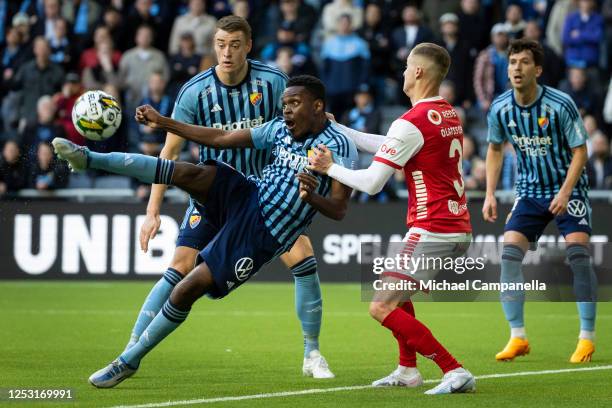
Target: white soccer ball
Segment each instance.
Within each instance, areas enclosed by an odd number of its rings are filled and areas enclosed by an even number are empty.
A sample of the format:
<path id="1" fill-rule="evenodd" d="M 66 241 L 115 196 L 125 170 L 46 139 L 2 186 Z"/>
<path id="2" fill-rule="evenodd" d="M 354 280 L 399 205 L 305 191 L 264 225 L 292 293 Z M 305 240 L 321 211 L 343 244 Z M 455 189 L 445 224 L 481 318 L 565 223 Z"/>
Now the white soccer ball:
<path id="1" fill-rule="evenodd" d="M 97 90 L 85 92 L 76 101 L 72 111 L 72 122 L 78 132 L 86 138 L 95 141 L 105 140 L 113 135 L 121 124 L 122 116 L 121 109 L 116 99 L 112 96 L 104 92 Z"/>

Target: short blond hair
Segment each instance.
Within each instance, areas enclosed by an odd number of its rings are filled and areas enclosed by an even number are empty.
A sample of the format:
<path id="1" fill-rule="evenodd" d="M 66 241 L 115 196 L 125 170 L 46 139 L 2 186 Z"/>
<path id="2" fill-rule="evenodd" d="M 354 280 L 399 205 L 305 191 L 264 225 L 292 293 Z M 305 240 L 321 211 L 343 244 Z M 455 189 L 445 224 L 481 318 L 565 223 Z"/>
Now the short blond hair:
<path id="1" fill-rule="evenodd" d="M 438 45 L 431 43 L 421 43 L 412 48 L 411 55 L 424 57 L 433 63 L 436 67 L 439 73 L 439 82 L 443 81 L 447 74 L 450 66 L 451 60 L 449 53 L 446 49 Z"/>

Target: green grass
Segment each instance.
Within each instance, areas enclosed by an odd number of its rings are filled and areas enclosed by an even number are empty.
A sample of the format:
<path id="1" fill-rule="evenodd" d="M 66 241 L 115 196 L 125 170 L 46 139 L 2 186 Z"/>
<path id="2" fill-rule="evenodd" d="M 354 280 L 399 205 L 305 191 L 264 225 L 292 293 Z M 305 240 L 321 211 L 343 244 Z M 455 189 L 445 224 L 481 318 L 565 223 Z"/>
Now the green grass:
<path id="1" fill-rule="evenodd" d="M 358 285 L 323 285 L 324 317 L 321 346 L 337 378 L 332 380 L 315 380 L 301 377 L 302 345 L 299 324 L 294 313 L 292 284 L 248 284 L 223 301 L 199 300 L 185 323 L 144 360 L 137 375 L 111 390 L 97 390 L 87 383 L 88 376 L 117 356 L 127 341 L 134 318 L 152 283 L 0 282 L 0 388 L 72 388 L 76 398 L 73 403 L 3 403 L 10 407 L 29 406 L 56 407 L 63 406 L 100 407 L 302 390 L 367 384 L 391 371 L 396 366 L 396 343 L 391 334 L 367 316 L 367 303 L 361 302 Z M 576 368 L 567 361 L 575 346 L 578 327 L 575 304 L 571 303 L 527 303 L 526 322 L 533 353 L 512 363 L 495 363 L 493 356 L 507 342 L 508 330 L 498 303 L 416 303 L 417 315 L 462 363 L 476 375 Z M 587 407 L 612 406 L 612 370 L 603 370 L 479 380 L 476 394 L 431 397 L 421 394 L 426 389 L 368 389 L 215 403 L 214 406 L 250 407 L 343 406 L 407 407 L 451 406 L 456 407 L 583 406 Z M 612 365 L 612 303 L 599 303 L 598 348 L 591 365 Z M 420 358 L 419 367 L 425 379 L 437 379 L 441 374 L 432 362 Z"/>

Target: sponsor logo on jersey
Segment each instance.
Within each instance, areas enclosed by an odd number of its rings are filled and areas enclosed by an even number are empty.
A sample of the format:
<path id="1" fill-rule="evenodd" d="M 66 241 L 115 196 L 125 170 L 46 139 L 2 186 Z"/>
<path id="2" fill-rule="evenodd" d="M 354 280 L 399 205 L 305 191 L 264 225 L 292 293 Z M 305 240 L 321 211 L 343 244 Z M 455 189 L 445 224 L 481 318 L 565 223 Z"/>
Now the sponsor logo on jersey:
<path id="1" fill-rule="evenodd" d="M 191 229 L 193 229 L 198 226 L 201 221 L 201 216 L 199 213 L 195 212 L 190 215 L 189 222 Z"/>
<path id="2" fill-rule="evenodd" d="M 458 215 L 463 213 L 468 210 L 467 209 L 467 204 L 460 204 L 456 201 L 452 200 L 448 200 L 448 206 L 449 212 L 454 215 Z"/>
<path id="3" fill-rule="evenodd" d="M 243 257 L 236 262 L 235 267 L 235 274 L 237 279 L 242 282 L 248 279 L 253 268 L 254 264 L 253 259 L 248 257 Z"/>
<path id="4" fill-rule="evenodd" d="M 587 212 L 587 208 L 585 203 L 582 201 L 578 199 L 573 199 L 568 202 L 567 210 L 569 214 L 575 217 L 582 217 L 586 216 Z"/>
<path id="5" fill-rule="evenodd" d="M 218 112 L 222 111 L 222 110 L 221 106 L 217 103 L 215 103 L 211 110 L 211 112 Z"/>
<path id="6" fill-rule="evenodd" d="M 518 126 L 517 125 L 513 119 L 512 118 L 508 124 L 509 129 L 510 128 L 514 128 Z"/>
<path id="7" fill-rule="evenodd" d="M 578 224 L 581 225 L 589 226 L 587 225 L 589 225 L 588 221 L 584 218 L 582 218 L 579 222 Z"/>
<path id="8" fill-rule="evenodd" d="M 454 118 L 458 116 L 455 110 L 453 109 L 449 109 L 447 110 L 443 110 L 441 113 L 444 118 Z"/>
<path id="9" fill-rule="evenodd" d="M 251 128 L 259 126 L 264 123 L 264 117 L 260 116 L 255 119 L 250 119 L 244 118 L 239 121 L 235 122 L 226 122 L 225 124 L 217 122 L 212 124 L 213 128 L 225 130 L 235 130 Z"/>
<path id="10" fill-rule="evenodd" d="M 252 105 L 256 106 L 260 104 L 262 100 L 262 93 L 258 92 L 254 92 L 249 95 L 249 99 Z"/>
<path id="11" fill-rule="evenodd" d="M 384 144 L 380 147 L 380 151 L 383 153 L 385 153 L 391 156 L 393 156 L 397 154 L 397 150 L 394 148 L 390 147 L 385 144 Z"/>
<path id="12" fill-rule="evenodd" d="M 529 118 L 530 116 L 530 112 L 525 112 L 527 111 L 521 113 L 521 115 L 525 118 Z"/>
<path id="13" fill-rule="evenodd" d="M 292 152 L 283 146 L 275 146 L 274 152 L 276 157 L 273 165 L 284 167 L 288 167 L 294 170 L 299 171 L 303 171 L 308 164 L 308 158 Z"/>
<path id="14" fill-rule="evenodd" d="M 531 137 L 524 135 L 519 136 L 517 135 L 513 135 L 512 138 L 519 150 L 530 156 L 544 156 L 548 154 L 549 146 L 553 145 L 552 144 L 552 139 L 550 136 L 542 137 L 535 135 Z"/>
<path id="15" fill-rule="evenodd" d="M 462 126 L 451 126 L 453 127 L 448 127 L 440 129 L 440 133 L 442 137 L 446 137 L 460 135 L 464 132 L 463 131 Z"/>
<path id="16" fill-rule="evenodd" d="M 440 125 L 442 121 L 442 116 L 435 110 L 432 109 L 427 112 L 427 114 L 428 120 L 435 125 Z"/>
<path id="17" fill-rule="evenodd" d="M 546 130 L 548 127 L 550 122 L 548 118 L 549 117 L 539 117 L 538 119 L 538 123 L 539 127 L 543 130 Z"/>
<path id="18" fill-rule="evenodd" d="M 228 291 L 229 290 L 236 284 L 232 281 L 226 281 Z"/>

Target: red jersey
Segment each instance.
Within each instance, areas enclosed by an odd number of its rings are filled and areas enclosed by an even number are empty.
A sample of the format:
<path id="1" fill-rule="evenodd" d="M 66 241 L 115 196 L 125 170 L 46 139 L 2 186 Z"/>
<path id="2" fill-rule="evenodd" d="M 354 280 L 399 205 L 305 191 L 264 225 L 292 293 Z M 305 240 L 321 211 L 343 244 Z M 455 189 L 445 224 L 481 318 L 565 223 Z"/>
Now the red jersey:
<path id="1" fill-rule="evenodd" d="M 409 193 L 407 221 L 408 228 L 415 227 L 437 233 L 452 233 L 471 232 L 471 224 L 466 202 L 462 172 L 463 144 L 463 130 L 456 111 L 441 96 L 421 100 L 391 125 L 385 142 L 375 155 L 374 160 L 404 171 L 407 189 Z"/>

